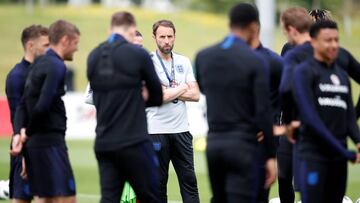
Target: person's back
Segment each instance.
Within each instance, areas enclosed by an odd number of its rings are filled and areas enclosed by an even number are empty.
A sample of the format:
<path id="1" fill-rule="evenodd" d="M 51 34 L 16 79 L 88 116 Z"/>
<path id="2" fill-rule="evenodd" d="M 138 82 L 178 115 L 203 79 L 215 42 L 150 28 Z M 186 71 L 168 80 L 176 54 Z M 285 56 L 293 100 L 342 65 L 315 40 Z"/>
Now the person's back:
<path id="1" fill-rule="evenodd" d="M 281 123 L 281 113 L 279 97 L 279 87 L 281 80 L 281 76 L 284 64 L 283 63 L 283 59 L 278 55 L 276 53 L 260 44 L 257 48 L 253 49 L 267 62 L 269 70 L 268 71 L 266 67 L 263 67 L 266 69 L 270 76 L 270 96 L 271 104 L 273 112 L 273 124 L 278 125 Z"/>
<path id="2" fill-rule="evenodd" d="M 269 110 L 269 103 L 265 99 L 261 101 L 255 97 L 269 98 L 266 89 L 258 88 L 266 85 L 265 84 L 267 81 L 264 68 L 260 58 L 256 56 L 254 52 L 246 45 L 244 41 L 233 36 L 229 36 L 224 42 L 204 50 L 198 54 L 198 58 L 196 65 L 198 78 L 202 92 L 206 95 L 208 110 L 209 133 L 215 132 L 238 131 L 243 131 L 251 133 L 255 133 L 259 131 L 261 125 L 257 124 L 256 111 L 263 111 L 263 113 Z M 263 102 L 259 109 L 255 109 L 257 102 Z M 251 137 L 255 140 L 257 138 Z"/>
<path id="3" fill-rule="evenodd" d="M 282 78 L 281 85 L 279 89 L 281 93 L 281 94 L 285 94 L 290 93 L 292 89 L 291 88 L 292 74 L 294 70 L 294 66 L 295 66 L 301 63 L 305 60 L 309 58 L 313 55 L 313 49 L 311 46 L 310 42 L 306 42 L 302 44 L 295 46 L 284 55 L 284 68 Z"/>
<path id="4" fill-rule="evenodd" d="M 93 102 L 97 111 L 97 119 L 95 149 L 99 170 L 101 194 L 101 203 L 114 202 L 120 202 L 122 189 L 127 181 L 134 190 L 139 202 L 159 203 L 158 161 L 148 135 L 145 111 L 145 106 L 161 106 L 163 96 L 160 82 L 156 74 L 151 58 L 145 50 L 131 43 L 135 35 L 136 29 L 136 22 L 134 16 L 128 12 L 116 12 L 112 16 L 110 29 L 112 33 L 108 40 L 93 50 L 88 57 L 87 75 L 93 94 Z"/>
<path id="5" fill-rule="evenodd" d="M 104 150 L 102 149 L 111 150 L 140 142 L 148 139 L 147 134 L 145 107 L 145 103 L 141 95 L 142 87 L 142 82 L 146 76 L 144 72 L 148 71 L 149 67 L 152 62 L 147 52 L 143 49 L 126 41 L 122 36 L 116 35 L 118 45 L 112 49 L 111 56 L 114 62 L 113 64 L 116 71 L 123 79 L 119 82 L 115 82 L 113 87 L 107 90 L 99 89 L 94 85 L 92 85 L 91 76 L 91 72 L 95 67 L 101 53 L 101 47 L 111 42 L 106 42 L 101 45 L 92 52 L 89 57 L 89 68 L 88 72 L 91 86 L 93 90 L 93 101 L 97 111 L 97 119 L 98 121 L 96 129 L 97 136 L 95 149 Z M 162 101 L 161 95 L 152 95 L 147 105 L 159 105 Z"/>
<path id="6" fill-rule="evenodd" d="M 276 178 L 275 165 L 275 148 L 273 140 L 272 125 L 273 120 L 270 102 L 269 76 L 266 64 L 261 57 L 246 44 L 255 33 L 259 24 L 259 17 L 257 9 L 249 4 L 238 4 L 231 9 L 230 16 L 230 28 L 231 34 L 222 42 L 199 52 L 196 58 L 196 72 L 201 92 L 206 96 L 209 129 L 206 152 L 208 164 L 209 177 L 213 194 L 212 203 L 227 202 L 258 202 L 261 188 L 268 188 Z M 259 132 L 264 134 L 264 145 L 259 147 L 256 137 Z M 259 172 L 265 164 L 265 177 Z"/>
<path id="7" fill-rule="evenodd" d="M 17 107 L 20 103 L 24 88 L 26 79 L 28 75 L 29 71 L 30 62 L 24 59 L 22 59 L 22 61 L 14 66 L 8 74 L 7 76 L 6 83 L 6 89 L 5 89 L 9 105 L 12 125 L 14 125 L 14 121 L 16 109 Z"/>
<path id="8" fill-rule="evenodd" d="M 281 50 L 280 54 L 282 57 L 286 55 L 285 54 L 293 48 L 296 47 L 288 42 L 286 42 L 283 46 Z"/>

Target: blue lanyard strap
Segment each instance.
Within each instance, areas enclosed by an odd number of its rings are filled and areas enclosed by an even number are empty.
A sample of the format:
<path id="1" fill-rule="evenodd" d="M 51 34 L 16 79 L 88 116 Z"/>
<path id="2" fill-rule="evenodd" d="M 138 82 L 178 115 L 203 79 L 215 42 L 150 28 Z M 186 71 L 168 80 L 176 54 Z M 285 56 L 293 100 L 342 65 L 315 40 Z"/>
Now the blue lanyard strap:
<path id="1" fill-rule="evenodd" d="M 174 61 L 172 53 L 171 54 L 172 63 L 171 64 L 171 78 L 170 76 L 163 62 L 163 61 L 157 51 L 156 50 L 156 54 L 158 59 L 159 60 L 162 67 L 164 71 L 169 82 L 170 87 L 174 87 L 175 85 L 175 74 L 174 65 Z"/>

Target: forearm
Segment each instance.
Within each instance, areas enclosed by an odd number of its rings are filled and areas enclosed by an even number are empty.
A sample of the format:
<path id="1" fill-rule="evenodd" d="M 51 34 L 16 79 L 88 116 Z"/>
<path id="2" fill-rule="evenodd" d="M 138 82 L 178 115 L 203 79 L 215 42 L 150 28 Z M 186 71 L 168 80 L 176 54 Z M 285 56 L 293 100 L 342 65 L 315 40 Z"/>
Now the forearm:
<path id="1" fill-rule="evenodd" d="M 351 119 L 350 119 L 348 123 L 349 127 L 348 126 L 349 130 L 349 136 L 355 145 L 360 144 L 360 138 L 359 129 L 356 122 L 354 114 Z"/>
<path id="2" fill-rule="evenodd" d="M 37 77 L 44 77 L 44 81 L 41 85 L 41 89 L 39 97 L 30 115 L 29 119 L 32 120 L 33 118 L 40 117 L 45 113 L 48 112 L 52 105 L 55 98 L 59 93 L 60 89 L 63 84 L 66 69 L 65 65 L 61 65 L 55 64 L 49 62 L 49 64 L 45 64 L 43 70 L 40 70 L 38 73 L 34 74 L 39 76 Z"/>
<path id="3" fill-rule="evenodd" d="M 35 116 L 41 115 L 46 112 L 48 112 L 51 106 L 51 104 L 53 100 L 54 96 L 46 95 L 48 96 L 41 95 L 37 103 L 36 103 L 30 116 L 33 117 L 37 117 Z"/>
<path id="4" fill-rule="evenodd" d="M 173 101 L 175 99 L 176 99 L 187 91 L 188 90 L 178 87 L 174 87 L 176 88 L 163 88 L 163 102 L 166 103 Z"/>
<path id="5" fill-rule="evenodd" d="M 24 102 L 22 101 L 17 109 L 15 114 L 13 130 L 14 130 L 14 134 L 19 134 L 21 129 L 26 127 L 28 122 L 27 116 L 26 109 Z"/>
<path id="6" fill-rule="evenodd" d="M 349 95 L 347 99 L 348 107 L 347 111 L 348 119 L 348 123 L 347 121 L 348 126 L 349 136 L 355 145 L 356 145 L 360 143 L 360 135 L 358 126 L 356 120 L 355 110 L 353 104 L 351 95 Z"/>
<path id="7" fill-rule="evenodd" d="M 179 99 L 183 101 L 189 101 L 198 102 L 200 98 L 200 92 L 198 84 L 194 81 L 195 82 L 190 82 L 186 84 L 189 86 L 189 87 L 186 92 L 179 96 Z"/>
<path id="8" fill-rule="evenodd" d="M 272 126 L 272 115 L 271 106 L 269 97 L 270 93 L 267 87 L 268 82 L 266 76 L 263 72 L 259 72 L 257 76 L 254 79 L 253 90 L 254 96 L 254 105 L 256 121 L 257 125 L 264 133 L 264 141 L 266 156 L 268 158 L 274 158 L 276 153 L 275 149 L 275 145 L 273 137 Z"/>
<path id="9" fill-rule="evenodd" d="M 198 91 L 194 90 L 188 90 L 177 98 L 180 100 L 185 101 L 189 101 L 198 102 L 200 97 L 200 95 Z"/>

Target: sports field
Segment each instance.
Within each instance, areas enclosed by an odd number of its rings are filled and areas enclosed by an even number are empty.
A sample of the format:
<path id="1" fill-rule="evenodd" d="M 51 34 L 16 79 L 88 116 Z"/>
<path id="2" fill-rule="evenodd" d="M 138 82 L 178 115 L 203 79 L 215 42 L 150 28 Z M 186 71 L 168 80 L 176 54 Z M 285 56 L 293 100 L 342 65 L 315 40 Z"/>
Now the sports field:
<path id="1" fill-rule="evenodd" d="M 92 149 L 93 141 L 68 141 L 69 153 L 75 175 L 78 195 L 78 203 L 94 203 L 99 201 L 99 184 L 96 160 Z M 209 202 L 211 195 L 207 174 L 206 165 L 206 160 L 204 152 L 197 151 L 195 154 L 195 167 L 198 183 L 201 203 Z M 347 195 L 353 199 L 360 198 L 360 165 L 355 165 L 357 166 L 350 165 Z M 0 179 L 7 179 L 9 167 L 8 169 L 9 162 L 8 149 L 10 140 L 2 138 L 0 141 Z M 168 194 L 169 200 L 176 201 L 181 201 L 176 175 L 172 168 L 170 171 L 168 186 Z M 271 194 L 272 198 L 277 196 L 277 185 L 274 185 Z"/>
<path id="2" fill-rule="evenodd" d="M 71 64 L 75 69 L 77 90 L 82 91 L 85 87 L 86 82 L 85 71 L 86 58 L 91 49 L 106 38 L 111 13 L 121 9 L 106 9 L 95 6 L 80 8 L 69 8 L 65 6 L 53 6 L 42 8 L 36 7 L 33 15 L 27 14 L 24 6 L 8 5 L 0 5 L 0 96 L 4 96 L 5 77 L 10 69 L 22 56 L 22 50 L 20 42 L 20 33 L 25 26 L 36 23 L 48 25 L 55 20 L 61 18 L 68 20 L 76 24 L 80 29 L 81 33 L 80 50 L 75 55 L 75 61 Z M 227 32 L 227 21 L 225 15 L 217 15 L 206 13 L 186 11 L 167 13 L 158 13 L 153 11 L 136 9 L 129 9 L 136 15 L 139 30 L 144 34 L 145 46 L 148 50 L 154 50 L 154 44 L 151 35 L 151 25 L 157 20 L 164 18 L 173 20 L 177 29 L 177 40 L 175 44 L 175 51 L 183 54 L 193 59 L 197 51 L 206 46 L 220 40 Z M 99 202 L 99 185 L 96 161 L 92 148 L 93 141 L 86 141 L 68 141 L 70 157 L 76 178 L 78 195 L 78 202 L 83 203 Z M 201 202 L 208 202 L 211 196 L 206 168 L 205 152 L 195 151 L 195 164 L 198 181 Z M 352 51 L 356 58 L 360 59 L 360 20 L 353 19 L 353 32 L 351 37 L 341 36 L 342 45 Z M 350 165 L 348 183 L 348 196 L 354 200 L 360 197 L 360 165 L 354 166 Z M 9 162 L 8 150 L 10 140 L 6 138 L 0 138 L 0 180 L 8 178 Z M 171 170 L 168 187 L 169 200 L 177 201 L 181 200 L 176 177 L 174 170 Z M 279 52 L 285 40 L 278 28 L 276 35 L 275 51 Z M 358 85 L 353 85 L 353 95 L 356 103 L 359 93 Z M 272 188 L 272 197 L 277 196 L 277 185 Z"/>

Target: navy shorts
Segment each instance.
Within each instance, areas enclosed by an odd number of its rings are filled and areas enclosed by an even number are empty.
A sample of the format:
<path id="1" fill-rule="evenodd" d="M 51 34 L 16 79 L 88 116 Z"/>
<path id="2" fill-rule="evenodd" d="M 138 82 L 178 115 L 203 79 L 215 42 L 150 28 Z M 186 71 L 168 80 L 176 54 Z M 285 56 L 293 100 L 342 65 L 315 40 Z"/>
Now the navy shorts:
<path id="1" fill-rule="evenodd" d="M 309 160 L 302 157 L 300 164 L 300 168 L 299 170 L 301 178 L 300 184 L 301 200 L 304 203 L 317 203 L 326 202 L 337 203 L 341 203 L 345 194 L 346 190 L 347 178 L 347 160 L 333 161 L 321 161 Z"/>
<path id="2" fill-rule="evenodd" d="M 75 182 L 71 166 L 69 160 L 66 146 L 62 145 L 60 146 L 41 147 L 33 148 L 27 148 L 25 153 L 26 167 L 30 185 L 30 192 L 35 196 L 51 198 L 51 197 L 66 196 L 73 196 L 76 194 L 75 187 Z"/>
<path id="3" fill-rule="evenodd" d="M 30 192 L 29 184 L 28 180 L 24 180 L 20 175 L 22 170 L 22 161 L 23 155 L 18 155 L 20 156 L 11 156 L 10 173 L 10 185 L 9 183 L 10 189 L 10 197 L 11 199 L 30 200 L 33 198 Z"/>

